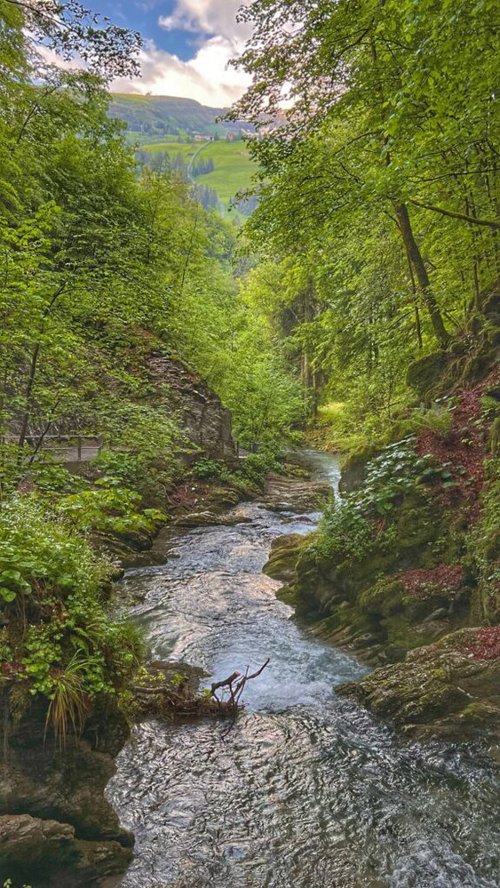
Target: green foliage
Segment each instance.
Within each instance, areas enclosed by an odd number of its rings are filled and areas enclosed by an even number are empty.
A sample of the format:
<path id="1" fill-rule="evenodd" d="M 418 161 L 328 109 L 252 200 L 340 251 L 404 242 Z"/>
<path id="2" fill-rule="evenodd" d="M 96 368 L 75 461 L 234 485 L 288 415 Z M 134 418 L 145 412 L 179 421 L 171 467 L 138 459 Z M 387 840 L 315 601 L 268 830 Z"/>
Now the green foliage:
<path id="1" fill-rule="evenodd" d="M 405 518 L 400 508 L 403 502 L 427 502 L 430 482 L 438 478 L 444 487 L 453 483 L 447 466 L 438 464 L 431 456 L 418 457 L 411 437 L 384 448 L 380 454 L 368 462 L 365 481 L 359 489 L 343 498 L 341 502 L 328 507 L 320 523 L 315 547 L 325 556 L 344 559 L 352 558 L 363 559 L 375 548 L 383 552 L 397 542 L 395 525 L 390 522 Z M 401 525 L 396 533 L 404 534 L 404 529 Z"/>
<path id="2" fill-rule="evenodd" d="M 368 511 L 382 516 L 391 511 L 402 497 L 410 493 L 427 478 L 433 478 L 440 474 L 442 478 L 443 469 L 435 464 L 431 457 L 425 456 L 418 458 L 410 438 L 385 447 L 380 455 L 371 460 L 368 464 L 366 478 L 361 490 L 355 494 L 357 502 Z"/>
<path id="3" fill-rule="evenodd" d="M 349 500 L 345 500 L 340 507 L 328 506 L 320 523 L 317 538 L 314 544 L 315 549 L 323 556 L 343 561 L 349 558 L 362 558 L 368 556 L 374 544 L 373 529 L 356 502 Z"/>
<path id="4" fill-rule="evenodd" d="M 119 480 L 111 478 L 101 478 L 92 486 L 77 493 L 62 497 L 57 501 L 56 512 L 64 517 L 77 529 L 81 531 L 95 530 L 105 532 L 122 534 L 128 532 L 143 531 L 150 532 L 154 530 L 156 522 L 163 522 L 167 520 L 167 516 L 159 510 L 153 509 L 139 510 L 141 494 L 123 486 Z"/>
<path id="5" fill-rule="evenodd" d="M 488 330 L 486 293 L 497 278 L 498 174 L 499 120 L 495 85 L 499 35 L 493 0 L 438 5 L 433 0 L 378 3 L 317 0 L 304 4 L 270 0 L 255 0 L 241 13 L 253 34 L 238 64 L 252 77 L 252 85 L 230 114 L 233 120 L 244 115 L 261 128 L 261 138 L 250 143 L 251 154 L 259 164 L 259 205 L 245 229 L 267 262 L 253 277 L 264 311 L 287 355 L 299 371 L 313 406 L 335 400 L 345 404 L 341 415 L 332 418 L 331 443 L 356 444 L 362 437 L 387 441 L 389 428 L 414 399 L 409 383 L 427 401 L 442 369 L 454 365 L 450 336 L 467 334 L 463 347 L 474 354 L 480 329 Z M 291 100 L 285 116 L 282 112 L 283 95 Z M 269 116 L 277 118 L 278 127 L 268 127 Z M 463 72 L 471 68 L 470 85 Z"/>
<path id="6" fill-rule="evenodd" d="M 94 554 L 85 540 L 62 520 L 48 514 L 42 502 L 33 497 L 21 497 L 5 505 L 0 513 L 0 538 L 2 542 L 2 567 L 9 589 L 15 591 L 15 597 L 8 596 L 0 605 L 8 619 L 7 638 L 1 643 L 3 680 L 25 683 L 32 694 L 41 694 L 49 700 L 48 720 L 62 741 L 70 724 L 80 725 L 90 702 L 100 695 L 116 694 L 134 669 L 141 654 L 141 646 L 137 633 L 126 624 L 110 620 L 105 610 L 102 588 L 109 574 L 109 565 Z"/>
<path id="7" fill-rule="evenodd" d="M 99 18 L 75 2 L 17 4 L 0 1 L 0 624 L 0 682 L 47 699 L 48 725 L 63 743 L 67 732 L 79 729 L 95 699 L 121 695 L 142 654 L 136 631 L 107 614 L 105 591 L 110 581 L 110 565 L 90 549 L 92 535 L 150 535 L 166 517 L 162 508 L 172 487 L 184 470 L 180 455 L 194 449 L 180 429 L 171 393 L 154 369 L 157 357 L 180 358 L 207 380 L 233 412 L 234 424 L 243 443 L 275 447 L 302 416 L 302 394 L 263 314 L 247 299 L 244 281 L 235 274 L 235 230 L 227 221 L 203 210 L 191 186 L 171 168 L 140 169 L 120 123 L 109 117 L 105 78 L 134 70 L 139 37 Z M 78 478 L 46 455 L 56 434 L 102 439 L 103 445 L 94 465 L 81 464 Z M 210 149 L 218 156 L 213 170 L 198 168 L 233 193 L 253 166 L 244 148 L 223 143 Z M 86 71 L 39 65 L 32 35 L 68 59 L 77 54 L 86 62 Z M 243 486 L 262 478 L 265 460 L 257 458 L 233 482 Z M 197 472 L 227 475 L 226 469 L 199 464 Z"/>
<path id="8" fill-rule="evenodd" d="M 219 479 L 224 470 L 224 465 L 222 462 L 215 460 L 206 458 L 202 458 L 195 463 L 192 469 L 192 473 L 194 477 L 200 480 L 206 480 Z"/>
<path id="9" fill-rule="evenodd" d="M 138 171 L 133 151 L 123 138 L 121 125 L 107 116 L 108 99 L 101 80 L 85 72 L 50 71 L 50 79 L 33 85 L 25 46 L 25 79 L 14 77 L 0 98 L 0 150 L 6 161 L 6 191 L 0 187 L 0 317 L 0 437 L 4 438 L 0 462 L 2 491 L 9 493 L 31 470 L 45 435 L 60 427 L 104 437 L 106 449 L 126 454 L 120 468 L 126 481 L 153 497 L 155 486 L 163 497 L 178 469 L 175 456 L 186 447 L 173 416 L 168 392 L 155 392 L 144 365 L 149 353 L 158 351 L 183 358 L 209 382 L 232 409 L 236 425 L 246 442 L 280 437 L 300 414 L 289 370 L 275 354 L 271 333 L 238 291 L 232 265 L 236 235 L 230 224 L 203 210 L 187 185 L 171 169 Z M 23 53 L 22 16 L 14 17 L 11 37 L 18 33 L 21 58 Z M 209 150 L 223 155 L 235 151 L 231 143 L 210 143 Z M 17 438 L 18 452 L 12 451 L 12 440 Z"/>
<path id="10" fill-rule="evenodd" d="M 32 478 L 37 490 L 45 494 L 66 494 L 75 493 L 80 490 L 85 486 L 85 481 L 70 472 L 53 458 L 49 453 L 43 453 L 40 458 L 35 461 L 32 466 L 31 471 Z"/>
<path id="11" fill-rule="evenodd" d="M 486 481 L 482 496 L 479 522 L 471 530 L 468 540 L 469 560 L 474 565 L 478 578 L 474 617 L 480 622 L 493 623 L 498 621 L 500 613 L 500 471 L 498 460 L 493 459 L 486 462 Z"/>
<path id="12" fill-rule="evenodd" d="M 427 410 L 422 408 L 417 408 L 412 410 L 408 417 L 398 421 L 395 424 L 399 433 L 403 435 L 414 434 L 423 431 L 431 431 L 442 437 L 447 435 L 451 431 L 453 416 L 448 406 L 444 407 L 436 407 Z"/>
<path id="13" fill-rule="evenodd" d="M 12 880 L 8 877 L 3 883 L 3 888 L 14 888 L 14 884 Z M 31 886 L 26 884 L 23 884 L 22 888 L 31 888 Z"/>
<path id="14" fill-rule="evenodd" d="M 241 460 L 236 474 L 243 479 L 257 486 L 261 485 L 268 473 L 272 471 L 280 471 L 281 467 L 274 452 L 269 450 L 261 453 L 251 453 Z"/>
<path id="15" fill-rule="evenodd" d="M 21 497 L 6 503 L 0 512 L 0 536 L 2 543 L 0 559 L 3 574 L 12 577 L 10 584 L 24 594 L 40 588 L 52 587 L 69 592 L 78 588 L 85 592 L 93 592 L 107 573 L 106 564 L 95 562 L 86 541 L 75 535 L 69 536 L 67 527 L 63 523 L 48 520 L 42 503 L 33 497 Z"/>

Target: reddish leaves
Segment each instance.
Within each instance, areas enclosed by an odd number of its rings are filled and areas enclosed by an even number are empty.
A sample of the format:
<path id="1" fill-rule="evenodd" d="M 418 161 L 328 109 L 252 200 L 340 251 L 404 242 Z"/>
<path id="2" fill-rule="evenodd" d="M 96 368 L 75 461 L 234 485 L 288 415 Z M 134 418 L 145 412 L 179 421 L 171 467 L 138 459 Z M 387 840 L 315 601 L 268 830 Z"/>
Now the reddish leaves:
<path id="1" fill-rule="evenodd" d="M 478 630 L 473 639 L 468 642 L 465 646 L 466 651 L 473 660 L 492 660 L 500 657 L 500 626 L 494 626 L 492 627 L 484 627 Z"/>
<path id="2" fill-rule="evenodd" d="M 450 592 L 455 592 L 459 590 L 463 582 L 463 571 L 461 565 L 449 565 L 443 564 L 434 568 L 428 569 L 415 569 L 406 571 L 399 575 L 399 579 L 403 586 L 405 593 L 419 599 L 427 598 L 425 597 L 439 591 Z"/>
<path id="3" fill-rule="evenodd" d="M 485 432 L 484 425 L 481 420 L 481 399 L 486 388 L 495 381 L 492 375 L 471 389 L 462 389 L 458 395 L 458 403 L 453 412 L 452 430 L 444 436 L 430 429 L 422 432 L 417 439 L 417 451 L 420 456 L 430 454 L 448 469 L 453 483 L 447 486 L 439 478 L 434 482 L 437 494 L 444 507 L 455 507 L 459 505 L 467 505 L 470 510 L 468 518 L 472 519 L 477 516 L 479 496 L 484 482 Z"/>

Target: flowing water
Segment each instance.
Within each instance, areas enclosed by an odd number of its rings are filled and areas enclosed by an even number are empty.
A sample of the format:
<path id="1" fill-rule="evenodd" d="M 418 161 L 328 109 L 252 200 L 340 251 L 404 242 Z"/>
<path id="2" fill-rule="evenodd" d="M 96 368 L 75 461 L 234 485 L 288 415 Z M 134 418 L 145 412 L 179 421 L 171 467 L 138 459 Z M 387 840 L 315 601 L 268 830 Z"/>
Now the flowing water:
<path id="1" fill-rule="evenodd" d="M 234 670 L 258 667 L 270 656 L 271 666 L 246 688 L 246 710 L 229 731 L 227 723 L 210 721 L 167 724 L 149 720 L 139 725 L 118 760 L 118 771 L 107 791 L 122 820 L 136 835 L 136 858 L 122 884 L 126 888 L 384 888 L 491 888 L 498 885 L 498 821 L 494 820 L 497 784 L 491 768 L 473 748 L 405 743 L 358 706 L 335 695 L 335 685 L 361 676 L 365 669 L 355 658 L 312 638 L 293 621 L 291 609 L 274 598 L 278 584 L 261 574 L 273 538 L 284 533 L 308 533 L 318 516 L 286 517 L 251 504 L 237 508 L 249 521 L 230 527 L 205 527 L 184 532 L 171 542 L 166 564 L 129 571 L 124 581 L 127 590 L 143 599 L 132 615 L 145 628 L 156 658 L 183 659 L 222 679 Z M 317 478 L 338 482 L 338 465 L 333 457 L 311 453 L 302 456 Z"/>

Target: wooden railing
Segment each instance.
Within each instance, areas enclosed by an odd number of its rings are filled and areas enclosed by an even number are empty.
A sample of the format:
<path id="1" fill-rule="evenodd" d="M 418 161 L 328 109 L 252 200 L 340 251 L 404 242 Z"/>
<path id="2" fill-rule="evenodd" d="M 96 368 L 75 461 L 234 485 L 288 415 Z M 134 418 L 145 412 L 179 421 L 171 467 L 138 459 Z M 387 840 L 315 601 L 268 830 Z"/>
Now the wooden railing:
<path id="1" fill-rule="evenodd" d="M 103 440 L 101 435 L 89 434 L 84 434 L 80 432 L 71 432 L 64 434 L 60 434 L 44 435 L 43 440 L 40 447 L 38 437 L 33 435 L 26 438 L 27 443 L 39 450 L 48 450 L 69 455 L 64 461 L 69 462 L 73 461 L 69 452 L 74 450 L 74 455 L 76 455 L 76 461 L 80 462 L 83 458 L 83 452 L 85 448 L 95 450 L 97 455 L 100 451 L 103 445 Z"/>

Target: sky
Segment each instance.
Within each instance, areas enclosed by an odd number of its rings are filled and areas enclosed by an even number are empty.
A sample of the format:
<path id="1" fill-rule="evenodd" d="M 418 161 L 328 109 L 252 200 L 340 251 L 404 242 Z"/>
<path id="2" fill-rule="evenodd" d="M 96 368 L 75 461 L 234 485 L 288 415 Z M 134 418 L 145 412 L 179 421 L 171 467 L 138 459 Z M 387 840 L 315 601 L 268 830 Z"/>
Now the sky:
<path id="1" fill-rule="evenodd" d="M 119 79 L 110 86 L 113 91 L 176 96 L 195 99 L 206 105 L 225 108 L 242 95 L 248 82 L 247 75 L 228 66 L 229 60 L 241 52 L 248 34 L 248 26 L 236 22 L 236 14 L 243 0 L 98 0 L 94 0 L 93 7 L 115 23 L 141 32 L 145 41 L 141 57 L 142 77 L 134 80 Z"/>

